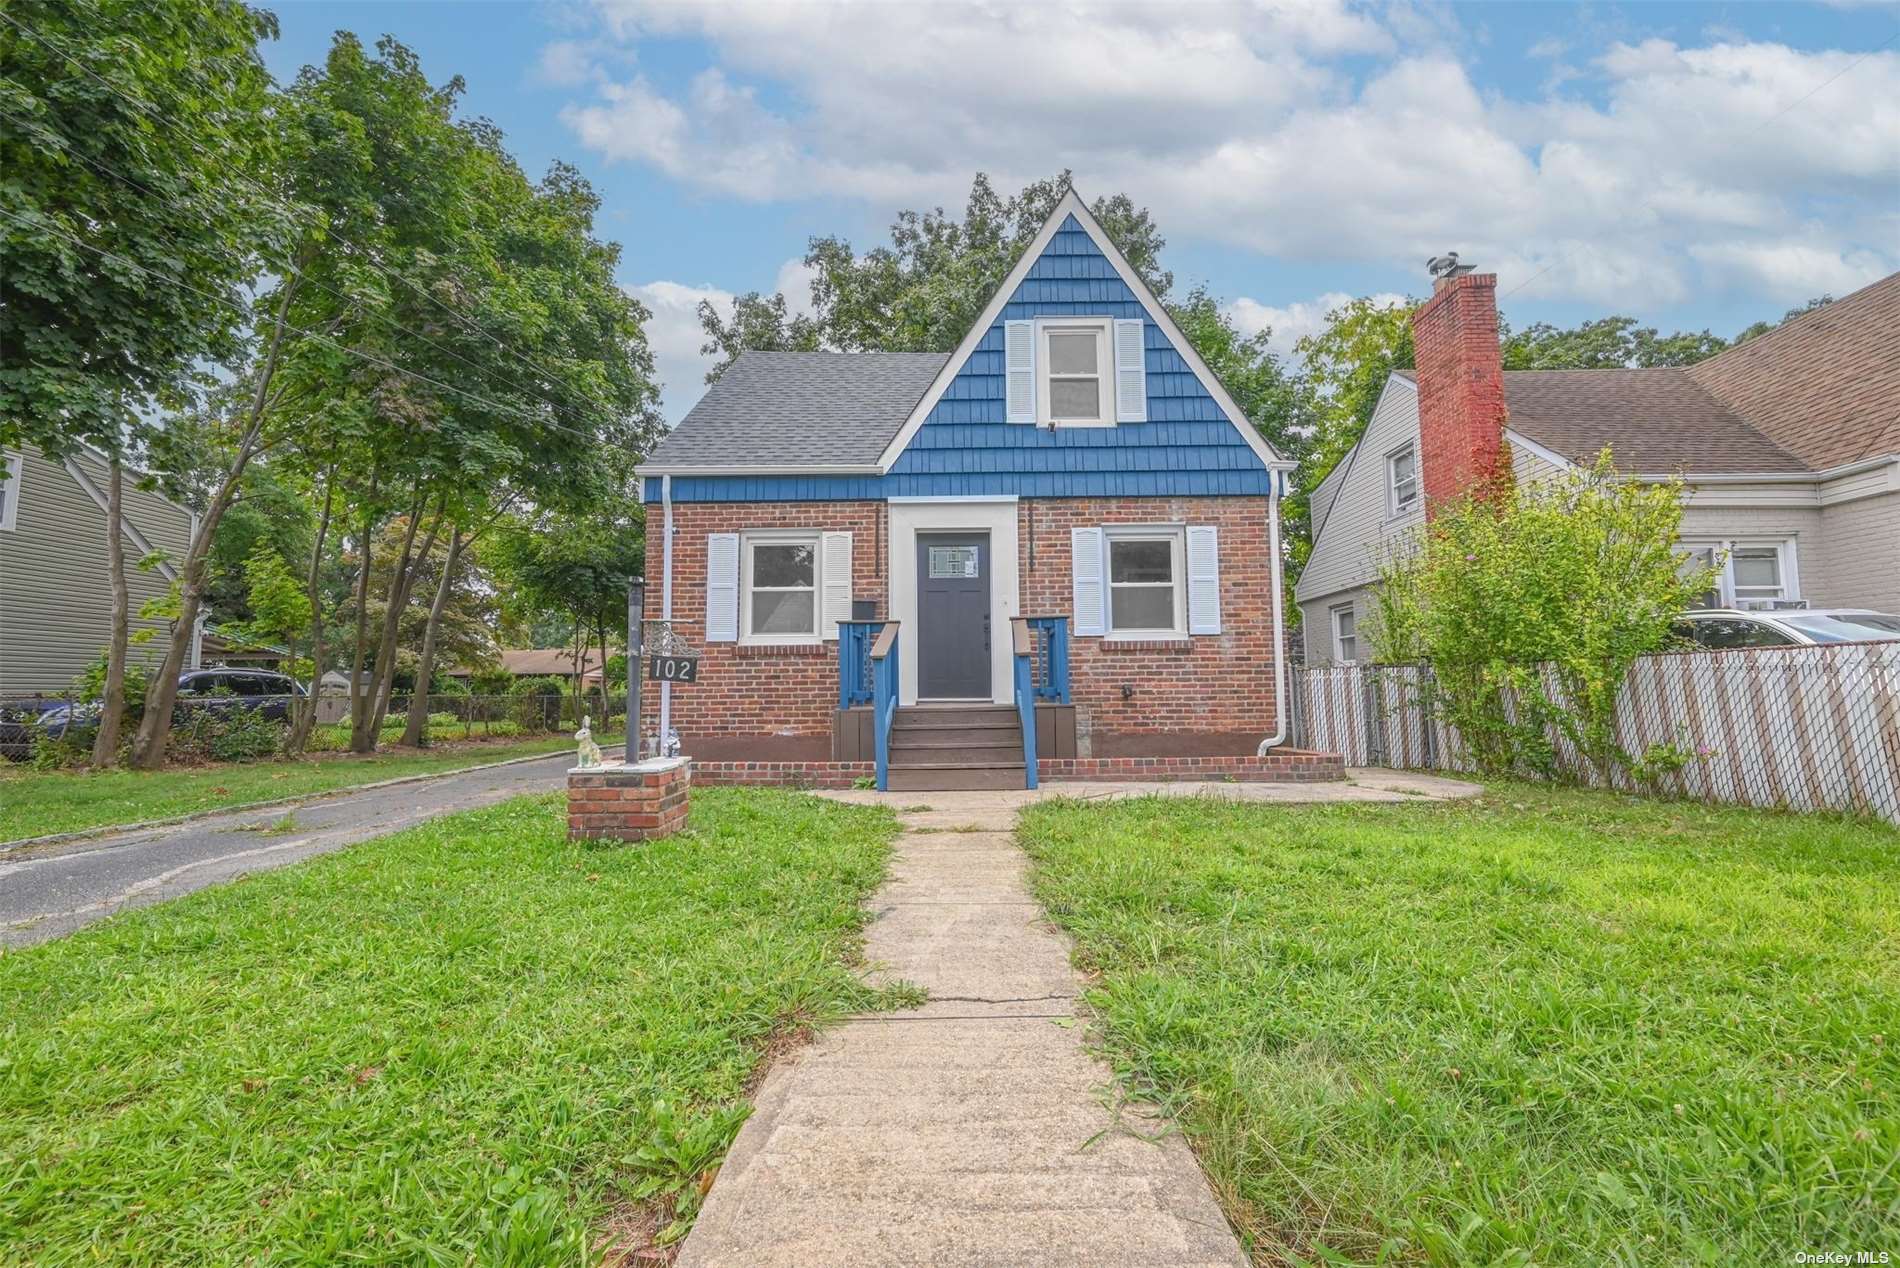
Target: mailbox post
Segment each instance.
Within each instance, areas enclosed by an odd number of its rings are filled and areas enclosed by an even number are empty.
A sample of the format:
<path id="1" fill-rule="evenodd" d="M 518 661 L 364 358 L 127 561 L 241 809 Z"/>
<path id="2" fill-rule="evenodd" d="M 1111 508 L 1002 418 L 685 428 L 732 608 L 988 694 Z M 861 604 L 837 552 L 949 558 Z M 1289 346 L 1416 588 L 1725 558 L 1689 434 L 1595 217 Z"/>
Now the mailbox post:
<path id="1" fill-rule="evenodd" d="M 640 739 L 641 685 L 644 673 L 643 635 L 644 578 L 636 577 L 630 581 L 628 594 L 627 715 L 625 742 L 625 762 L 631 766 L 642 759 Z"/>

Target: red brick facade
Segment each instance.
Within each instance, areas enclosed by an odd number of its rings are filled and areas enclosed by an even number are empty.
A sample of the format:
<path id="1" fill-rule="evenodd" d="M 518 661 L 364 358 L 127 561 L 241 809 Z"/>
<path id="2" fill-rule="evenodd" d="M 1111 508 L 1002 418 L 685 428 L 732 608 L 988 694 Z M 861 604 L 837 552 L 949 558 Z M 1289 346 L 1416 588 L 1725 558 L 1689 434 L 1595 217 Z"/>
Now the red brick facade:
<path id="1" fill-rule="evenodd" d="M 1412 316 L 1420 428 L 1419 468 L 1428 514 L 1436 504 L 1470 494 L 1481 496 L 1507 473 L 1508 456 L 1501 441 L 1506 418 L 1496 303 L 1496 275 L 1469 274 L 1440 282 L 1433 296 Z"/>
<path id="2" fill-rule="evenodd" d="M 671 835 L 683 829 L 688 817 L 692 770 L 690 761 L 679 760 L 626 766 L 612 765 L 589 771 L 570 771 L 568 778 L 568 835 L 570 839 L 605 839 L 637 842 Z"/>
<path id="3" fill-rule="evenodd" d="M 1219 528 L 1221 633 L 1172 642 L 1115 643 L 1098 637 L 1070 638 L 1071 683 L 1083 753 L 1099 757 L 1245 755 L 1277 727 L 1266 497 L 1248 497 L 1125 499 L 1024 499 L 1017 504 L 1020 611 L 1027 615 L 1072 613 L 1071 528 L 1123 524 L 1189 524 Z M 793 764 L 766 782 L 850 783 L 860 771 L 827 770 L 838 691 L 836 641 L 804 646 L 753 646 L 705 641 L 706 550 L 708 534 L 791 528 L 853 533 L 854 597 L 888 616 L 889 532 L 885 503 L 859 501 L 794 503 L 685 503 L 674 507 L 673 608 L 677 631 L 702 653 L 698 682 L 673 689 L 672 720 L 703 781 L 749 782 L 754 764 Z M 660 507 L 650 507 L 646 615 L 654 619 L 661 611 Z M 649 683 L 643 694 L 643 733 L 657 728 L 659 690 Z"/>

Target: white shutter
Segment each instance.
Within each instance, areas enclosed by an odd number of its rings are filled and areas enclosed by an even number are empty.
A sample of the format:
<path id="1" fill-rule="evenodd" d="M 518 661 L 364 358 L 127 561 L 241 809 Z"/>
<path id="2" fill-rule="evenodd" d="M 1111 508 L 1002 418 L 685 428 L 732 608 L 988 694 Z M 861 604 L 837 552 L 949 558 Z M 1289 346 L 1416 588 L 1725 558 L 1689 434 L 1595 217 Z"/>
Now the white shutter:
<path id="1" fill-rule="evenodd" d="M 736 642 L 738 637 L 739 611 L 740 537 L 736 534 L 709 534 L 707 538 L 706 636 L 707 642 Z"/>
<path id="2" fill-rule="evenodd" d="M 1099 528 L 1072 528 L 1072 545 L 1073 618 L 1075 633 L 1079 636 L 1099 636 L 1104 634 L 1106 624 L 1103 567 L 1103 531 Z"/>
<path id="3" fill-rule="evenodd" d="M 1190 634 L 1217 634 L 1221 633 L 1218 531 L 1215 526 L 1189 526 L 1186 531 L 1186 545 L 1188 588 L 1188 625 Z"/>
<path id="4" fill-rule="evenodd" d="M 821 638 L 831 641 L 839 636 L 838 622 L 851 620 L 853 595 L 853 538 L 851 532 L 827 532 L 822 534 L 822 589 Z"/>
<path id="5" fill-rule="evenodd" d="M 1145 329 L 1143 320 L 1119 320 L 1114 321 L 1114 339 L 1117 422 L 1146 422 L 1145 352 Z"/>
<path id="6" fill-rule="evenodd" d="M 1008 422 L 1035 424 L 1036 418 L 1035 339 L 1034 322 L 1025 320 L 1005 322 L 1005 337 L 1006 417 Z"/>

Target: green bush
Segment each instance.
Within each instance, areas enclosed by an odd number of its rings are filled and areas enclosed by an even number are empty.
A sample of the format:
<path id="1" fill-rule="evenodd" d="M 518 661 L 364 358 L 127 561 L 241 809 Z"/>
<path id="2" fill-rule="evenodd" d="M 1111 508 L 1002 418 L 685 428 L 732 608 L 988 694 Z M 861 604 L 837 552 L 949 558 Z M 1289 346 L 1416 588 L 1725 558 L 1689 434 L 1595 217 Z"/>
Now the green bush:
<path id="1" fill-rule="evenodd" d="M 569 694 L 569 687 L 566 681 L 558 677 L 548 676 L 516 678 L 508 688 L 507 694 L 514 696 L 545 696 L 559 698 Z"/>
<path id="2" fill-rule="evenodd" d="M 261 711 L 232 708 L 198 708 L 185 711 L 175 720 L 167 750 L 176 758 L 203 761 L 247 761 L 272 756 L 281 748 L 287 729 L 283 722 L 265 716 Z"/>

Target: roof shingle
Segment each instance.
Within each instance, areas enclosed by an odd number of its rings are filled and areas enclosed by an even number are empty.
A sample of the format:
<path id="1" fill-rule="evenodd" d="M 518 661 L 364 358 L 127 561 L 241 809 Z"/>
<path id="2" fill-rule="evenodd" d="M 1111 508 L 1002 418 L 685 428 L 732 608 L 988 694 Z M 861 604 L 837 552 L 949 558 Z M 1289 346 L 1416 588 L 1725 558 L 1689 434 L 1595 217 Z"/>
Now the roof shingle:
<path id="1" fill-rule="evenodd" d="M 1781 473 L 1806 471 L 1806 464 L 1761 433 L 1679 368 L 1507 371 L 1503 376 L 1509 428 L 1577 463 L 1589 464 L 1605 446 L 1610 447 L 1619 470 L 1640 474 Z"/>

